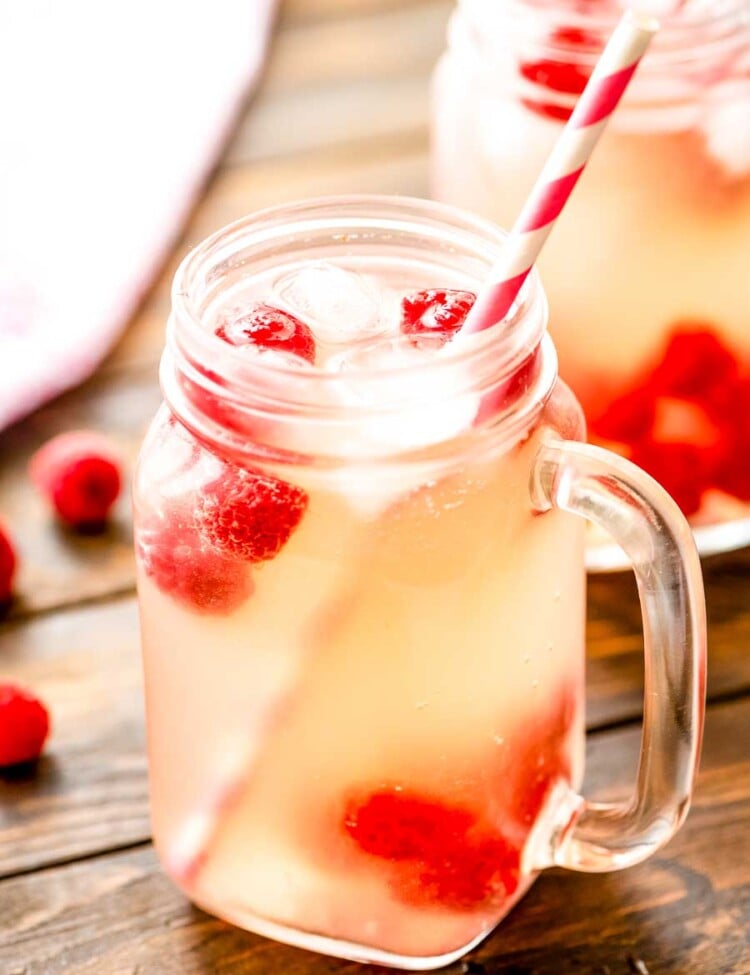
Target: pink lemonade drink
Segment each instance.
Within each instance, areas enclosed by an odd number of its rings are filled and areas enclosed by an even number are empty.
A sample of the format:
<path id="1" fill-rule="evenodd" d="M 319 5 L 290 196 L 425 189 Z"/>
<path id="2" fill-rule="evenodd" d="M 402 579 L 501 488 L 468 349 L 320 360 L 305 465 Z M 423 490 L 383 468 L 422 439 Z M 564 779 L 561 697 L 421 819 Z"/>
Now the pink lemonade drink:
<path id="1" fill-rule="evenodd" d="M 591 439 L 615 448 L 661 480 L 696 526 L 750 516 L 750 223 L 750 5 L 747 0 L 710 4 L 695 0 L 665 25 L 644 59 L 538 264 L 553 311 L 552 335 L 560 357 L 560 371 L 584 407 Z M 551 5 L 533 0 L 461 0 L 451 23 L 448 51 L 437 68 L 433 90 L 433 191 L 436 198 L 467 207 L 507 227 L 517 214 L 586 81 L 621 8 L 614 0 Z M 705 544 L 721 547 L 750 540 L 750 519 L 711 541 L 708 531 L 698 534 Z"/>
<path id="2" fill-rule="evenodd" d="M 487 934 L 521 897 L 541 868 L 558 862 L 586 870 L 637 861 L 667 840 L 684 816 L 698 752 L 702 634 L 700 582 L 687 527 L 663 491 L 628 465 L 608 473 L 614 487 L 586 487 L 609 455 L 580 445 L 585 431 L 577 402 L 556 377 L 554 349 L 545 334 L 546 302 L 533 275 L 509 322 L 464 340 L 459 329 L 504 238 L 491 225 L 448 208 L 418 201 L 354 198 L 270 210 L 223 230 L 191 253 L 178 272 L 161 378 L 166 401 L 147 435 L 137 472 L 135 506 L 154 840 L 165 870 L 196 904 L 249 930 L 336 955 L 418 969 L 449 963 Z M 649 832 L 636 851 L 622 852 L 603 826 L 594 846 L 586 831 L 598 817 L 577 794 L 583 774 L 584 573 L 580 517 L 596 491 L 606 491 L 610 506 L 633 504 L 627 531 L 633 546 L 654 547 L 647 525 L 657 507 L 678 579 L 666 572 L 666 583 L 683 591 L 692 614 L 670 618 L 659 650 L 684 674 L 685 697 L 660 725 L 671 814 L 639 811 L 632 828 Z"/>

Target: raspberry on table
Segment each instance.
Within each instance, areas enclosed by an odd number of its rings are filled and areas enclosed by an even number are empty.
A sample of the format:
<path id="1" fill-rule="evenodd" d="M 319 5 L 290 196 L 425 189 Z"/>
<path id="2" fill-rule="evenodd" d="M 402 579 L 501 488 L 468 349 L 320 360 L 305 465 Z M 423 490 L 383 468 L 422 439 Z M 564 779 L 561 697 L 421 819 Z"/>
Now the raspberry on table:
<path id="1" fill-rule="evenodd" d="M 376 857 L 391 865 L 390 886 L 396 896 L 405 901 L 420 906 L 439 906 L 456 910 L 476 910 L 496 905 L 516 891 L 519 879 L 520 851 L 473 810 L 391 786 L 351 800 L 346 805 L 342 823 L 344 831 L 363 853 Z"/>
<path id="2" fill-rule="evenodd" d="M 251 346 L 288 353 L 299 357 L 312 364 L 316 357 L 316 345 L 313 333 L 309 326 L 293 315 L 269 304 L 257 303 L 245 309 L 235 317 L 226 319 L 217 327 L 215 334 L 229 344 L 238 347 Z"/>
<path id="3" fill-rule="evenodd" d="M 298 526 L 307 508 L 309 498 L 304 490 L 280 479 L 259 472 L 237 467 L 227 467 L 220 477 L 203 488 L 198 498 L 195 515 L 197 527 L 205 539 L 217 550 L 226 556 L 256 563 L 274 558 L 286 544 Z"/>
<path id="4" fill-rule="evenodd" d="M 207 543 L 194 526 L 177 511 L 172 511 L 168 516 L 151 518 L 144 523 L 138 539 L 138 552 L 145 573 L 153 580 L 160 590 L 191 610 L 204 615 L 228 615 L 242 604 L 252 593 L 253 585 L 247 567 L 244 563 L 224 557 Z"/>
<path id="5" fill-rule="evenodd" d="M 466 291 L 443 289 L 428 289 L 405 295 L 402 300 L 400 330 L 402 334 L 410 336 L 414 345 L 420 346 L 420 339 L 429 339 L 432 347 L 436 344 L 443 345 L 452 339 L 462 326 L 476 299 L 476 294 Z"/>
<path id="6" fill-rule="evenodd" d="M 37 697 L 17 685 L 3 682 L 0 686 L 0 767 L 8 767 L 32 761 L 39 757 L 49 733 L 50 723 L 48 711 Z"/>
<path id="7" fill-rule="evenodd" d="M 122 479 L 119 459 L 109 440 L 102 435 L 91 431 L 77 430 L 56 436 L 40 448 L 31 458 L 29 471 L 32 481 L 51 505 L 61 520 L 73 528 L 80 530 L 94 530 L 102 527 L 121 491 Z"/>
<path id="8" fill-rule="evenodd" d="M 0 521 L 0 607 L 11 599 L 17 562 L 17 555 L 11 537 L 6 529 Z"/>

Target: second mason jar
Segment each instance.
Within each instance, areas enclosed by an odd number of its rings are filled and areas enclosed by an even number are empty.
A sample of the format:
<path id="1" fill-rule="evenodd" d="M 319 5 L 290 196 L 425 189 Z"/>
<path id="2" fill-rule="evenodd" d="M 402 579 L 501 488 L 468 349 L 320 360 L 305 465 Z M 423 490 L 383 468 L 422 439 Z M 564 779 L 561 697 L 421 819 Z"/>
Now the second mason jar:
<path id="1" fill-rule="evenodd" d="M 591 438 L 614 446 L 664 483 L 696 526 L 703 550 L 730 547 L 750 539 L 750 279 L 750 3 L 746 0 L 728 0 L 710 6 L 689 3 L 679 18 L 666 21 L 545 249 L 539 268 L 554 311 L 553 336 L 559 352 L 561 372 L 584 406 Z M 461 0 L 450 24 L 448 50 L 437 68 L 433 88 L 432 191 L 437 198 L 470 208 L 510 227 L 588 78 L 621 8 L 588 4 L 546 4 L 532 0 Z M 732 527 L 710 528 L 730 520 Z"/>

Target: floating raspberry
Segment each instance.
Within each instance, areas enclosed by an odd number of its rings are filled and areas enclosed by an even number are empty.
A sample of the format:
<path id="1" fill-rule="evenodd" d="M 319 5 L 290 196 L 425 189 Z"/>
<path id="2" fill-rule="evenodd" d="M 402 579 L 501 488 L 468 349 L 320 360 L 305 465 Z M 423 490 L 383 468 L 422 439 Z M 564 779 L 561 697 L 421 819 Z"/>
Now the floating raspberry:
<path id="1" fill-rule="evenodd" d="M 316 346 L 313 333 L 307 325 L 293 315 L 275 307 L 264 303 L 259 303 L 249 307 L 236 317 L 223 321 L 216 330 L 216 335 L 231 345 L 239 347 L 250 345 L 296 355 L 310 363 L 314 363 L 316 355 Z"/>
<path id="2" fill-rule="evenodd" d="M 303 517 L 309 500 L 305 491 L 282 480 L 254 471 L 227 466 L 221 477 L 205 487 L 199 498 L 196 513 L 196 524 L 207 541 L 226 556 L 255 563 L 274 558 L 288 541 Z"/>
<path id="3" fill-rule="evenodd" d="M 456 910 L 474 910 L 497 903 L 514 892 L 518 884 L 520 852 L 470 810 L 417 794 L 387 787 L 348 802 L 343 819 L 343 829 L 363 852 L 388 862 L 396 868 L 390 877 L 392 890 L 404 901 L 425 906 L 439 905 Z"/>
<path id="4" fill-rule="evenodd" d="M 167 517 L 153 518 L 145 523 L 139 534 L 138 551 L 144 571 L 164 593 L 195 612 L 208 615 L 228 615 L 242 604 L 252 593 L 253 585 L 247 567 L 244 563 L 224 557 L 208 544 L 191 523 L 189 517 L 183 517 L 178 510 L 173 510 Z"/>
<path id="5" fill-rule="evenodd" d="M 54 437 L 34 454 L 30 463 L 30 475 L 33 482 L 53 507 L 61 520 L 77 530 L 90 530 L 102 527 L 121 490 L 121 476 L 119 460 L 109 441 L 102 435 L 87 431 L 74 431 Z"/>
<path id="6" fill-rule="evenodd" d="M 432 346 L 436 344 L 445 345 L 461 328 L 476 299 L 476 294 L 467 291 L 434 289 L 420 291 L 404 296 L 401 305 L 401 318 L 400 329 L 403 334 L 413 337 L 412 344 L 419 346 L 421 338 L 429 338 Z"/>
<path id="7" fill-rule="evenodd" d="M 583 91 L 590 76 L 593 67 L 577 63 L 580 52 L 596 52 L 599 48 L 595 37 L 588 32 L 577 28 L 559 28 L 554 31 L 551 37 L 552 42 L 566 48 L 565 61 L 546 58 L 537 61 L 521 63 L 519 70 L 522 76 L 540 87 L 561 93 L 578 95 Z M 523 103 L 529 108 L 545 116 L 566 122 L 572 113 L 572 108 L 552 102 L 541 101 L 537 98 L 524 98 Z"/>
<path id="8" fill-rule="evenodd" d="M 0 684 L 0 767 L 7 767 L 35 760 L 40 755 L 49 732 L 50 725 L 48 712 L 42 703 L 34 696 L 17 685 L 9 684 Z"/>
<path id="9" fill-rule="evenodd" d="M 14 577 L 17 564 L 17 558 L 14 546 L 8 532 L 0 522 L 0 605 L 8 602 L 12 596 Z"/>

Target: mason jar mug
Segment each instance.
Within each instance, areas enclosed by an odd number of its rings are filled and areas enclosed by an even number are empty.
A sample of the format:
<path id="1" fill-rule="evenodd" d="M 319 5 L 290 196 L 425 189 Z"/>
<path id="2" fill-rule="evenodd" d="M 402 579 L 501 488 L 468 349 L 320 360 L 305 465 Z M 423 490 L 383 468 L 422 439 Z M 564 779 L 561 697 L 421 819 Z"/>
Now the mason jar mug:
<path id="1" fill-rule="evenodd" d="M 197 246 L 177 271 L 161 376 L 165 400 L 143 444 L 136 480 L 135 517 L 154 841 L 165 870 L 196 904 L 251 931 L 330 954 L 418 970 L 447 964 L 489 933 L 548 865 L 596 872 L 636 864 L 662 846 L 678 828 L 688 808 L 700 743 L 705 637 L 700 571 L 690 531 L 676 505 L 651 478 L 624 459 L 585 443 L 581 408 L 557 375 L 543 291 L 533 274 L 511 318 L 477 336 L 462 338 L 459 326 L 505 238 L 493 225 L 449 207 L 417 200 L 355 196 L 307 202 L 250 216 Z M 605 526 L 626 550 L 638 579 L 646 640 L 646 710 L 641 763 L 632 799 L 621 805 L 591 803 L 580 795 L 584 757 L 584 518 Z"/>

